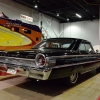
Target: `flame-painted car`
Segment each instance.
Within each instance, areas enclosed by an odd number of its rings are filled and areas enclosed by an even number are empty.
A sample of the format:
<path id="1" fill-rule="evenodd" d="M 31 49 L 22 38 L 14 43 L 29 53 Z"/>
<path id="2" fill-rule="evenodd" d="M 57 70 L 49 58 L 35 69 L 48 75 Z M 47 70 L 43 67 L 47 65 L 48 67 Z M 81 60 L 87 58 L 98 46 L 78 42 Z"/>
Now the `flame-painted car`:
<path id="1" fill-rule="evenodd" d="M 4 17 L 6 15 L 2 14 L 3 16 L 3 17 L 0 17 L 0 50 L 28 50 L 33 47 L 33 46 L 37 44 L 41 41 L 42 37 L 41 30 L 38 26 L 30 24 L 25 23 L 19 20 L 16 20 L 10 19 L 6 17 L 6 18 Z"/>
<path id="2" fill-rule="evenodd" d="M 86 40 L 74 38 L 52 38 L 50 39 L 44 40 L 42 41 L 33 48 L 31 50 L 21 51 L 1 51 L 0 54 L 0 65 L 2 70 L 0 71 L 6 71 L 7 73 L 16 74 L 20 75 L 25 76 L 39 80 L 45 80 L 61 78 L 67 77 L 68 78 L 70 83 L 72 84 L 76 83 L 80 73 L 81 74 L 97 69 L 99 72 L 100 68 L 100 54 L 95 52 L 90 42 Z"/>

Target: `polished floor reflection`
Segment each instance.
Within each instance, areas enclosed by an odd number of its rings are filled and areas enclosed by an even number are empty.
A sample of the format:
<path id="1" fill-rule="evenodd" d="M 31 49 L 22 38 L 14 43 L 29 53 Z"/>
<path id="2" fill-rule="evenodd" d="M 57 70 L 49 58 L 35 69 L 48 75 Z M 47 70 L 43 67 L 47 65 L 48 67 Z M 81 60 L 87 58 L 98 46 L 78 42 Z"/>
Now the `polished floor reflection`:
<path id="1" fill-rule="evenodd" d="M 44 81 L 40 81 L 38 82 L 32 79 L 26 79 L 26 77 L 18 77 L 6 80 L 0 81 L 0 100 L 96 100 L 96 99 L 100 94 L 100 74 L 95 74 L 95 72 L 91 72 L 93 73 L 89 73 L 82 75 L 81 76 L 77 85 L 70 87 L 67 85 L 63 84 L 63 81 L 61 80 Z"/>

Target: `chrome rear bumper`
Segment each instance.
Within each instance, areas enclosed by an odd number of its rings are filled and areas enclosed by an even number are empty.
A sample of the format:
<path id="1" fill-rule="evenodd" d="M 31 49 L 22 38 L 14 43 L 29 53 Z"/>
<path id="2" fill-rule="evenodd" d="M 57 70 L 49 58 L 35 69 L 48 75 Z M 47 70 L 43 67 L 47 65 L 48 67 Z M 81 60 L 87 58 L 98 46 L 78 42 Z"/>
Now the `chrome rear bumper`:
<path id="1" fill-rule="evenodd" d="M 8 69 L 15 69 L 17 71 L 16 75 L 19 75 L 28 77 L 33 78 L 39 80 L 47 80 L 49 78 L 51 71 L 51 70 L 38 69 L 34 68 L 21 66 L 17 65 L 7 64 L 0 64 L 0 71 L 5 72 L 7 72 Z"/>

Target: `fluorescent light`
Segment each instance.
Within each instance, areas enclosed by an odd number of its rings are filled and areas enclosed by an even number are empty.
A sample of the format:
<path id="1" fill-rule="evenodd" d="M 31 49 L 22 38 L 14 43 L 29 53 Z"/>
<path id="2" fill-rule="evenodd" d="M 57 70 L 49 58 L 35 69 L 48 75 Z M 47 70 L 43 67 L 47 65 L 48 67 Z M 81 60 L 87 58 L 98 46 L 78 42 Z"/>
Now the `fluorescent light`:
<path id="1" fill-rule="evenodd" d="M 37 8 L 38 8 L 38 5 L 36 3 L 34 7 Z"/>
<path id="2" fill-rule="evenodd" d="M 82 18 L 82 16 L 76 13 L 76 16 L 80 18 Z"/>

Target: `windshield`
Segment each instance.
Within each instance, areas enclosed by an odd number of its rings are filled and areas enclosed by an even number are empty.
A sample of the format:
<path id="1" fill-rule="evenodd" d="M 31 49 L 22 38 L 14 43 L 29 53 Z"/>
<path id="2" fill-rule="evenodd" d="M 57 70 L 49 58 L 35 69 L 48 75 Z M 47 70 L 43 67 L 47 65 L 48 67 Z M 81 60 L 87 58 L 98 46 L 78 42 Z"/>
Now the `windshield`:
<path id="1" fill-rule="evenodd" d="M 50 40 L 45 40 L 41 42 L 35 46 L 33 47 L 36 48 L 69 48 L 72 43 L 74 39 L 48 39 Z"/>

